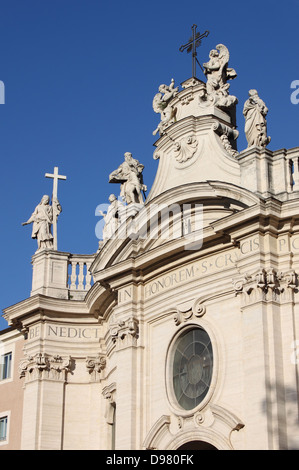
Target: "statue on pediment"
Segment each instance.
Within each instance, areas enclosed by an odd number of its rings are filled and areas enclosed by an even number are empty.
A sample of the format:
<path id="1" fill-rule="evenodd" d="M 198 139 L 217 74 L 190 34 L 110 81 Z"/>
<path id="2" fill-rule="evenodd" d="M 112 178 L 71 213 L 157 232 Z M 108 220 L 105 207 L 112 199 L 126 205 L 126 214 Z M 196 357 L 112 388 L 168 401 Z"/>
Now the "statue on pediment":
<path id="1" fill-rule="evenodd" d="M 170 104 L 171 99 L 178 93 L 178 87 L 174 88 L 174 79 L 172 79 L 169 86 L 163 84 L 159 86 L 159 92 L 154 96 L 153 103 L 153 108 L 156 113 L 160 113 L 161 117 L 161 120 L 157 128 L 153 131 L 153 135 L 155 135 L 159 132 L 161 136 L 167 127 L 175 121 L 176 112 L 176 108 L 173 108 Z"/>
<path id="2" fill-rule="evenodd" d="M 266 116 L 268 112 L 268 109 L 263 100 L 259 98 L 257 90 L 253 89 L 249 91 L 249 99 L 245 102 L 243 110 L 243 114 L 245 118 L 245 133 L 248 144 L 248 147 L 255 146 L 264 148 L 270 143 L 271 139 L 267 134 L 267 125 Z"/>
<path id="3" fill-rule="evenodd" d="M 127 152 L 124 154 L 125 160 L 118 168 L 118 169 L 112 172 L 109 177 L 109 183 L 121 183 L 121 198 L 128 204 L 136 203 L 139 204 L 143 204 L 143 195 L 147 188 L 143 181 L 143 177 L 142 172 L 144 168 L 144 165 L 140 164 L 138 160 L 133 158 L 131 152 Z"/>
<path id="4" fill-rule="evenodd" d="M 32 232 L 32 238 L 37 239 L 38 249 L 39 250 L 46 248 L 53 249 L 53 236 L 51 231 L 51 227 L 53 223 L 53 208 L 55 211 L 56 218 L 60 213 L 62 209 L 57 199 L 54 199 L 52 205 L 50 205 L 50 198 L 48 195 L 44 195 L 31 216 L 27 221 L 22 224 L 24 226 L 33 223 Z"/>
<path id="5" fill-rule="evenodd" d="M 206 96 L 203 97 L 203 101 L 208 100 L 212 106 L 214 105 L 220 108 L 230 108 L 239 102 L 236 97 L 228 94 L 230 85 L 227 81 L 234 79 L 237 75 L 234 69 L 228 67 L 229 53 L 227 47 L 222 44 L 218 44 L 215 49 L 211 50 L 209 56 L 209 61 L 203 64 L 205 74 L 207 79 L 206 88 Z"/>
<path id="6" fill-rule="evenodd" d="M 105 224 L 103 230 L 103 240 L 104 242 L 109 239 L 112 238 L 119 226 L 121 221 L 121 210 L 124 206 L 117 198 L 113 193 L 109 197 L 110 204 L 107 210 L 106 214 L 101 211 L 98 212 L 104 219 Z"/>

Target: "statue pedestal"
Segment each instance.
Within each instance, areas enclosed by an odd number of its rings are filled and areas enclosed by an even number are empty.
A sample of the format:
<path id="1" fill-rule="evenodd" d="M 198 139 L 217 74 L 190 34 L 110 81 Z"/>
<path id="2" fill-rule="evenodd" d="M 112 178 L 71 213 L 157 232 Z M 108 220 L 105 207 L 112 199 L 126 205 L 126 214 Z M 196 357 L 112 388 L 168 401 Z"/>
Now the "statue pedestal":
<path id="1" fill-rule="evenodd" d="M 136 203 L 131 203 L 131 204 L 124 206 L 119 210 L 119 215 L 121 223 L 125 222 L 128 218 L 133 217 L 144 207 L 144 204 Z"/>
<path id="2" fill-rule="evenodd" d="M 68 299 L 68 263 L 69 253 L 60 252 L 53 250 L 46 250 L 46 249 L 37 252 L 32 258 L 33 272 L 31 296 L 38 294 L 49 295 L 47 296 L 58 298 Z"/>

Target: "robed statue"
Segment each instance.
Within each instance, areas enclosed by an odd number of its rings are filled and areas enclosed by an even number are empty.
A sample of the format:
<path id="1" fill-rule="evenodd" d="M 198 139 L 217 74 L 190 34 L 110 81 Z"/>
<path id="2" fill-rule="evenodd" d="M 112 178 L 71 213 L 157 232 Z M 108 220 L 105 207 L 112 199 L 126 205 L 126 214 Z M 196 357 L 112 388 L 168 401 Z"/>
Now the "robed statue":
<path id="1" fill-rule="evenodd" d="M 53 218 L 58 216 L 62 210 L 60 205 L 57 199 L 53 199 L 52 205 L 50 205 L 50 198 L 48 195 L 44 195 L 41 200 L 41 201 L 36 207 L 30 218 L 21 225 L 33 224 L 32 229 L 32 238 L 37 240 L 38 250 L 45 249 L 53 249 L 54 246 L 53 241 L 53 236 L 51 231 L 51 227 L 53 223 Z"/>
<path id="2" fill-rule="evenodd" d="M 103 230 L 103 240 L 104 242 L 112 238 L 119 226 L 121 222 L 122 210 L 124 206 L 117 198 L 113 193 L 109 197 L 110 204 L 108 208 L 106 213 L 100 210 L 99 214 L 103 217 L 105 224 Z"/>
<path id="3" fill-rule="evenodd" d="M 261 147 L 266 147 L 272 139 L 267 135 L 267 124 L 266 117 L 268 110 L 263 100 L 259 98 L 258 93 L 256 90 L 253 89 L 249 91 L 249 99 L 245 102 L 243 110 L 243 114 L 245 118 L 245 130 L 246 138 L 248 143 L 248 147 L 254 146 Z"/>

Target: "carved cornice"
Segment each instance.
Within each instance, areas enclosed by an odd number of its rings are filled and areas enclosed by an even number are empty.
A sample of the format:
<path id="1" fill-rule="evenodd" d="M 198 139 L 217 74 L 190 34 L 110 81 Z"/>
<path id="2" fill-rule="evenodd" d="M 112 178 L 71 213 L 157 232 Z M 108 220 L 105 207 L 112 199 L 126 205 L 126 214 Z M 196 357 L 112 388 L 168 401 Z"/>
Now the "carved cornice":
<path id="1" fill-rule="evenodd" d="M 38 353 L 33 356 L 29 356 L 21 361 L 19 365 L 19 373 L 20 377 L 25 377 L 26 382 L 37 380 L 48 379 L 58 381 L 65 381 L 67 373 L 72 371 L 73 367 L 73 361 L 70 356 L 63 357 L 59 355 L 51 355 L 44 353 Z"/>

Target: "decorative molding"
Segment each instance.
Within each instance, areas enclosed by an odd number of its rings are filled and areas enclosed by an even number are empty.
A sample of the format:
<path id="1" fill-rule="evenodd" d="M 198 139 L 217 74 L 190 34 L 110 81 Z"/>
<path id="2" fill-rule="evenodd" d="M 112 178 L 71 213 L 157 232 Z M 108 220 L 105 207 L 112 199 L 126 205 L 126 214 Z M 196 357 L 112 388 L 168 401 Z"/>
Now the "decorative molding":
<path id="1" fill-rule="evenodd" d="M 86 366 L 89 373 L 93 381 L 97 381 L 101 379 L 102 372 L 106 366 L 106 355 L 102 353 L 100 353 L 95 357 L 87 357 L 86 360 Z"/>
<path id="2" fill-rule="evenodd" d="M 191 440 L 205 441 L 220 450 L 233 450 L 232 439 L 231 441 L 233 431 L 239 431 L 244 427 L 244 423 L 233 413 L 229 410 L 214 404 L 210 404 L 205 410 L 197 411 L 191 416 L 185 418 L 181 417 L 177 418 L 177 426 L 170 425 L 174 423 L 173 417 L 164 415 L 158 419 L 149 432 L 143 444 L 146 449 L 176 450 L 182 445 Z"/>
<path id="3" fill-rule="evenodd" d="M 235 296 L 242 295 L 243 299 L 245 305 L 257 301 L 291 301 L 294 293 L 298 292 L 298 277 L 294 270 L 283 273 L 271 268 L 268 269 L 262 269 L 253 274 L 246 274 L 241 278 L 233 280 L 233 285 L 235 293 Z"/>
<path id="4" fill-rule="evenodd" d="M 174 148 L 174 154 L 175 160 L 179 163 L 184 163 L 189 160 L 193 157 L 196 151 L 198 146 L 198 142 L 194 136 L 190 136 L 188 137 L 183 139 L 179 142 L 174 143 L 175 150 Z"/>
<path id="5" fill-rule="evenodd" d="M 177 307 L 174 314 L 174 321 L 177 327 L 178 326 L 182 323 L 186 322 L 191 319 L 192 319 L 193 316 L 198 317 L 202 317 L 206 312 L 206 308 L 201 299 L 197 299 L 193 304 L 191 307 L 187 305 L 184 309 L 182 306 Z"/>
<path id="6" fill-rule="evenodd" d="M 143 445 L 145 449 L 150 450 L 154 450 L 159 449 L 159 443 L 163 438 L 165 434 L 170 434 L 170 429 L 169 431 L 171 420 L 169 415 L 162 415 L 155 423 L 149 432 L 145 440 Z"/>
<path id="7" fill-rule="evenodd" d="M 120 320 L 115 324 L 111 324 L 109 332 L 112 343 L 116 344 L 117 348 L 121 348 L 125 347 L 136 346 L 139 335 L 138 321 L 135 317 L 131 316 L 125 320 Z"/>
<path id="8" fill-rule="evenodd" d="M 21 361 L 19 365 L 19 373 L 20 377 L 25 377 L 27 382 L 34 380 L 38 380 L 47 379 L 59 381 L 65 381 L 67 373 L 73 371 L 73 359 L 69 356 L 63 357 L 59 355 L 49 355 L 45 353 L 38 353 L 33 356 L 29 356 Z"/>
<path id="9" fill-rule="evenodd" d="M 239 135 L 239 131 L 224 124 L 219 122 L 220 121 L 215 121 L 212 127 L 212 128 L 215 133 L 219 136 L 222 144 L 227 153 L 233 157 L 239 156 L 239 152 L 232 147 L 231 141 L 237 139 Z"/>
<path id="10" fill-rule="evenodd" d="M 116 405 L 116 383 L 113 383 L 103 388 L 102 393 L 103 396 L 106 401 L 106 407 L 105 414 L 106 422 L 111 425 L 114 424 L 114 417 Z"/>

